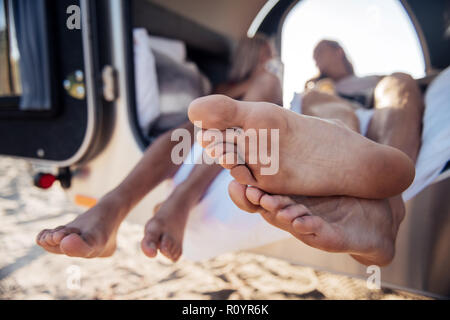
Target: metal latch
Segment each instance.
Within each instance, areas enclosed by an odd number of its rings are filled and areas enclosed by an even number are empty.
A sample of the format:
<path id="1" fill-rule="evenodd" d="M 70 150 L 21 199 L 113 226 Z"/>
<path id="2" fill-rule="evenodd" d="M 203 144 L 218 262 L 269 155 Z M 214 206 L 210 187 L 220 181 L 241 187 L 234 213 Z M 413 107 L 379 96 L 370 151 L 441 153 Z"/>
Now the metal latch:
<path id="1" fill-rule="evenodd" d="M 117 99 L 118 95 L 117 74 L 116 70 L 111 66 L 108 65 L 103 68 L 102 72 L 103 90 L 103 96 L 106 101 L 111 102 L 115 101 Z"/>

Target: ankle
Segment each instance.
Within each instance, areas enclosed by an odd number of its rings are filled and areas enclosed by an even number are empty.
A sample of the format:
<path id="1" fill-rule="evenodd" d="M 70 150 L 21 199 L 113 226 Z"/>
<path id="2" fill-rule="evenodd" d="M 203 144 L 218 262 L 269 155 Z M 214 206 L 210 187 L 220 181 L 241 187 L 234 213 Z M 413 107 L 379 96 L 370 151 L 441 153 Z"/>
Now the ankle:
<path id="1" fill-rule="evenodd" d="M 122 193 L 117 189 L 111 191 L 105 195 L 101 198 L 98 204 L 103 205 L 111 209 L 110 214 L 116 214 L 119 219 L 122 220 L 128 215 L 132 208 L 131 204 L 127 196 Z"/>
<path id="2" fill-rule="evenodd" d="M 186 183 L 180 183 L 171 194 L 169 198 L 172 201 L 178 202 L 190 208 L 196 205 L 200 200 L 203 195 L 198 192 L 195 188 Z"/>

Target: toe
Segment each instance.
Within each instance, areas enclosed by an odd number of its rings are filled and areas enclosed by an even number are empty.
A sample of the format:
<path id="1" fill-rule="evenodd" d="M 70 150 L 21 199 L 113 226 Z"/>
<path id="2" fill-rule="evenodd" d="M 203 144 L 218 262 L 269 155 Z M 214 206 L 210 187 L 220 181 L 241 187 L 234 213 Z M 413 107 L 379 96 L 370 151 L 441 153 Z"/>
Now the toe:
<path id="1" fill-rule="evenodd" d="M 75 233 L 71 233 L 62 239 L 60 246 L 62 252 L 68 256 L 75 257 L 90 258 L 94 252 L 94 250 L 91 246 L 87 244 L 85 240 L 81 238 L 81 236 Z"/>
<path id="2" fill-rule="evenodd" d="M 287 196 L 275 195 L 264 194 L 260 199 L 260 203 L 261 207 L 270 212 L 276 212 L 285 208 L 291 205 L 296 204 L 294 200 L 291 198 Z"/>
<path id="3" fill-rule="evenodd" d="M 316 235 L 320 235 L 323 228 L 326 223 L 323 219 L 317 216 L 308 215 L 304 215 L 294 219 L 292 222 L 292 226 L 294 231 L 299 234 L 305 235 L 309 235 L 313 234 Z"/>
<path id="4" fill-rule="evenodd" d="M 195 124 L 195 122 L 202 122 L 201 127 L 209 129 L 212 128 L 222 130 L 234 127 L 242 127 L 251 109 L 248 104 L 243 103 L 222 95 L 212 95 L 205 97 L 199 98 L 193 101 L 189 107 L 188 114 L 190 121 Z"/>
<path id="5" fill-rule="evenodd" d="M 281 210 L 277 212 L 275 219 L 280 222 L 278 223 L 285 224 L 289 224 L 289 225 L 293 224 L 296 219 L 311 215 L 310 211 L 304 206 L 299 204 L 297 205 L 293 205 Z"/>
<path id="6" fill-rule="evenodd" d="M 171 236 L 167 234 L 163 234 L 161 242 L 161 246 L 160 250 L 162 254 L 173 261 L 174 261 L 174 255 L 177 245 L 176 245 L 174 240 Z"/>
<path id="7" fill-rule="evenodd" d="M 211 157 L 215 157 L 214 151 L 219 149 L 225 142 L 225 133 L 222 131 L 215 129 L 203 129 L 198 132 L 196 138 L 197 141 L 201 146 L 209 151 L 208 153 Z M 221 148 L 225 149 L 225 147 Z"/>
<path id="8" fill-rule="evenodd" d="M 249 169 L 246 165 L 238 165 L 231 169 L 230 172 L 231 176 L 238 182 L 241 184 L 246 185 L 255 185 L 258 183 L 257 182 L 253 176 L 253 175 Z"/>
<path id="9" fill-rule="evenodd" d="M 221 136 L 223 133 L 217 130 L 208 130 L 199 133 L 197 140 L 202 146 L 207 156 L 214 160 L 223 167 L 228 170 L 230 170 L 238 165 L 246 164 L 245 163 L 243 156 L 239 154 L 237 146 L 232 142 L 224 142 Z M 216 134 L 220 137 L 210 137 Z"/>
<path id="10" fill-rule="evenodd" d="M 147 257 L 153 258 L 156 257 L 157 253 L 157 245 L 155 242 L 151 241 L 149 241 L 144 238 L 141 242 L 141 248 L 144 253 Z"/>
<path id="11" fill-rule="evenodd" d="M 182 254 L 182 248 L 180 247 L 178 247 L 175 251 L 173 255 L 173 261 L 176 262 L 179 260 Z"/>
<path id="12" fill-rule="evenodd" d="M 55 246 L 56 244 L 53 240 L 53 230 L 46 232 L 45 236 L 43 238 L 45 243 L 49 246 Z"/>
<path id="13" fill-rule="evenodd" d="M 248 187 L 246 190 L 246 197 L 250 202 L 256 206 L 258 206 L 260 205 L 260 201 L 261 199 L 266 193 L 258 188 L 254 187 Z"/>
<path id="14" fill-rule="evenodd" d="M 346 252 L 349 250 L 347 237 L 339 229 L 339 228 L 317 216 L 302 216 L 294 220 L 292 224 L 292 229 L 291 233 L 306 244 L 315 248 L 331 252 Z"/>
<path id="15" fill-rule="evenodd" d="M 141 243 L 141 247 L 145 255 L 151 258 L 156 257 L 158 248 L 161 240 L 161 231 L 162 229 L 160 224 L 157 220 L 153 218 L 147 223 L 144 238 Z"/>
<path id="16" fill-rule="evenodd" d="M 259 207 L 253 204 L 248 200 L 246 196 L 246 192 L 247 186 L 241 184 L 234 180 L 230 182 L 228 189 L 229 194 L 231 199 L 236 205 L 240 209 L 250 213 L 253 213 L 258 211 Z"/>
<path id="17" fill-rule="evenodd" d="M 47 229 L 45 229 L 41 231 L 36 237 L 36 244 L 37 244 L 41 246 L 45 244 L 44 240 L 42 239 L 44 239 L 46 234 L 49 230 Z"/>
<path id="18" fill-rule="evenodd" d="M 46 237 L 49 232 L 50 234 L 50 230 L 46 229 L 44 229 L 37 235 L 36 240 L 36 244 L 38 245 L 48 252 L 55 254 L 60 254 L 62 253 L 60 249 L 59 245 L 55 246 L 52 246 L 48 244 L 45 240 Z"/>

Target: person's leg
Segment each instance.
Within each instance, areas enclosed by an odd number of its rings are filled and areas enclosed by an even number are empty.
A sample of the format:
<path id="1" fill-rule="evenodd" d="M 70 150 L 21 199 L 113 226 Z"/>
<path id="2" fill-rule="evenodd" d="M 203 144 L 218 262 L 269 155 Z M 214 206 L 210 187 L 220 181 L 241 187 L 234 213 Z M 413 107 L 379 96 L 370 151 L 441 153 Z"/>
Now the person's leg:
<path id="1" fill-rule="evenodd" d="M 98 204 L 78 217 L 69 224 L 53 229 L 47 229 L 40 232 L 36 239 L 36 243 L 51 253 L 64 254 L 69 256 L 89 258 L 110 256 L 114 253 L 116 245 L 116 234 L 121 223 L 134 206 L 147 194 L 164 180 L 173 176 L 179 167 L 171 161 L 171 149 L 179 142 L 171 141 L 171 130 L 160 137 L 148 148 L 143 157 L 132 171 L 120 185 L 102 198 Z M 193 136 L 193 125 L 188 122 L 181 127 L 187 129 Z"/>
<path id="2" fill-rule="evenodd" d="M 356 132 L 360 133 L 359 121 L 353 109 L 347 101 L 334 95 L 321 92 L 314 90 L 310 90 L 302 95 L 302 114 L 340 122 Z"/>
<path id="3" fill-rule="evenodd" d="M 375 111 L 369 126 L 367 136 L 374 141 L 397 148 L 405 153 L 415 162 L 417 158 L 421 143 L 422 121 L 424 106 L 423 97 L 415 80 L 409 75 L 400 73 L 396 73 L 382 79 L 376 88 L 375 93 Z"/>
<path id="4" fill-rule="evenodd" d="M 414 165 L 405 154 L 397 149 L 376 143 L 336 122 L 308 116 L 300 115 L 270 103 L 241 102 L 222 96 L 215 95 L 194 100 L 189 109 L 189 118 L 193 123 L 200 122 L 203 129 L 216 129 L 220 131 L 224 142 L 228 138 L 223 131 L 232 128 L 240 127 L 245 131 L 238 134 L 237 143 L 234 135 L 228 143 L 234 145 L 237 150 L 246 150 L 243 154 L 238 151 L 238 155 L 245 159 L 245 163 L 225 163 L 224 167 L 231 170 L 231 175 L 242 184 L 252 185 L 271 193 L 280 194 L 299 194 L 315 196 L 346 195 L 367 198 L 386 198 L 400 193 L 408 187 L 413 179 Z M 255 163 L 250 163 L 248 143 L 248 139 L 242 139 L 249 130 L 267 129 L 268 133 L 268 147 L 279 147 L 279 170 L 271 175 L 264 175 L 262 170 L 271 166 L 263 164 L 258 156 Z M 213 144 L 206 131 L 200 140 L 202 145 L 211 156 L 218 158 L 224 154 L 216 151 L 223 145 Z M 279 140 L 272 141 L 272 129 L 278 130 Z"/>
<path id="5" fill-rule="evenodd" d="M 415 164 L 421 145 L 422 123 L 424 108 L 423 96 L 417 83 L 411 76 L 401 73 L 395 73 L 391 75 L 383 78 L 377 86 L 375 92 L 375 111 L 369 126 L 367 136 L 374 141 L 391 146 L 400 150 L 409 156 Z M 401 195 L 388 199 L 393 215 L 393 227 L 396 235 L 405 214 L 404 203 Z"/>

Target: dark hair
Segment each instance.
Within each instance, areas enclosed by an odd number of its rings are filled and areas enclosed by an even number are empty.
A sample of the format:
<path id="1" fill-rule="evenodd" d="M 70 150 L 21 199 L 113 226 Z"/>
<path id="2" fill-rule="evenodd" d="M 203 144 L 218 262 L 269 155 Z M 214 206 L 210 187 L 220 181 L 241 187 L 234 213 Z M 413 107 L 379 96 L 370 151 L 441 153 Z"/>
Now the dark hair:
<path id="1" fill-rule="evenodd" d="M 341 49 L 344 53 L 343 58 L 343 62 L 346 69 L 349 74 L 354 75 L 354 69 L 352 64 L 349 60 L 342 46 L 336 41 L 332 40 L 324 39 L 319 42 L 316 46 L 314 50 L 316 50 L 319 45 L 324 44 L 325 44 L 335 49 Z M 328 78 L 328 75 L 324 74 L 323 73 L 319 71 L 319 74 L 315 77 L 309 80 L 305 83 L 305 90 L 309 85 L 310 83 L 314 84 L 323 79 Z"/>

